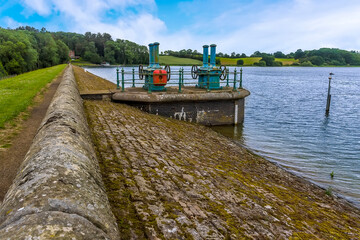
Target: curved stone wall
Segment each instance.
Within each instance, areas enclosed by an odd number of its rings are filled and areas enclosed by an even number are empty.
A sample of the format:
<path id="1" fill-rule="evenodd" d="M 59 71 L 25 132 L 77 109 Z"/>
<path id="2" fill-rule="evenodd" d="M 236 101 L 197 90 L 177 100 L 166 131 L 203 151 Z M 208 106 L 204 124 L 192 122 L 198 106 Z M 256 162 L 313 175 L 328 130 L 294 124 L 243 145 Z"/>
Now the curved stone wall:
<path id="1" fill-rule="evenodd" d="M 71 65 L 65 71 L 64 77 L 58 89 L 43 121 L 24 160 L 12 185 L 6 195 L 0 209 L 0 239 L 46 239 L 56 237 L 68 239 L 119 239 L 116 222 L 109 204 L 102 181 L 98 164 L 91 140 L 89 131 L 83 109 L 82 100 L 79 94 Z"/>

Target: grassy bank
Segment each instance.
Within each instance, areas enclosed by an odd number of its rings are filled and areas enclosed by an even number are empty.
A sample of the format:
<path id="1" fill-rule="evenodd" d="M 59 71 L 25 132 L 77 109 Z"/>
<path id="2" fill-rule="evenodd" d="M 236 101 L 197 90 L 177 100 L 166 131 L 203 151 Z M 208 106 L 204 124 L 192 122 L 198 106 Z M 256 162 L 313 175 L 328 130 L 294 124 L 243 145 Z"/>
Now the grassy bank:
<path id="1" fill-rule="evenodd" d="M 46 86 L 50 82 L 64 69 L 66 65 L 64 64 L 48 68 L 38 70 L 19 75 L 18 76 L 6 79 L 0 81 L 0 128 L 4 128 L 5 123 L 11 120 L 27 109 L 28 106 L 32 104 L 33 99 L 40 90 Z"/>

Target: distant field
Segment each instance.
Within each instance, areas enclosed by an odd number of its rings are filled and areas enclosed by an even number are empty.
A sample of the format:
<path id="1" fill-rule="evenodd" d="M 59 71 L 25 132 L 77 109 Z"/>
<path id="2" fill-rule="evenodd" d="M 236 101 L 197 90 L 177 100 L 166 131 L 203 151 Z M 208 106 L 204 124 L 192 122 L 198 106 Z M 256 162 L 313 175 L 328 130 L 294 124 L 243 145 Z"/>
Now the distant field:
<path id="1" fill-rule="evenodd" d="M 283 63 L 284 67 L 286 65 L 290 65 L 294 63 L 294 62 L 298 63 L 299 61 L 300 60 L 296 60 L 293 58 L 288 59 L 284 58 L 276 58 L 275 61 L 279 61 Z"/>
<path id="2" fill-rule="evenodd" d="M 161 65 L 202 65 L 202 61 L 197 60 L 188 58 L 182 58 L 171 56 L 160 56 L 160 57 L 159 61 Z M 237 65 L 237 60 L 242 59 L 244 62 L 244 66 L 253 66 L 253 65 L 261 60 L 261 57 L 248 57 L 246 58 L 220 58 L 221 65 Z M 292 58 L 291 59 L 281 58 L 275 58 L 275 61 L 279 61 L 283 63 L 284 66 L 289 65 L 290 65 L 295 62 L 299 61 Z"/>
<path id="3" fill-rule="evenodd" d="M 162 65 L 202 65 L 202 61 L 201 61 L 194 59 L 186 58 L 182 58 L 171 56 L 160 56 L 159 59 L 159 63 Z"/>
<path id="4" fill-rule="evenodd" d="M 250 66 L 254 64 L 256 62 L 260 62 L 258 61 L 262 58 L 260 57 L 251 57 L 247 58 L 220 58 L 221 64 L 222 65 L 237 65 L 237 61 L 241 59 L 244 61 L 244 66 Z"/>
<path id="5" fill-rule="evenodd" d="M 26 110 L 28 106 L 32 104 L 33 99 L 40 90 L 45 87 L 47 83 L 51 82 L 66 66 L 65 64 L 38 70 L 22 74 L 15 77 L 5 79 L 0 81 L 0 128 L 4 128 L 4 124 L 17 116 L 22 112 Z"/>
<path id="6" fill-rule="evenodd" d="M 249 57 L 247 58 L 220 58 L 221 64 L 224 65 L 236 65 L 238 60 L 242 59 L 243 61 L 244 59 L 244 66 L 251 66 L 255 63 L 260 61 L 261 59 L 261 57 Z M 283 63 L 284 67 L 286 65 L 290 65 L 295 62 L 297 62 L 299 61 L 292 58 L 291 59 L 275 58 L 275 61 L 279 61 Z"/>

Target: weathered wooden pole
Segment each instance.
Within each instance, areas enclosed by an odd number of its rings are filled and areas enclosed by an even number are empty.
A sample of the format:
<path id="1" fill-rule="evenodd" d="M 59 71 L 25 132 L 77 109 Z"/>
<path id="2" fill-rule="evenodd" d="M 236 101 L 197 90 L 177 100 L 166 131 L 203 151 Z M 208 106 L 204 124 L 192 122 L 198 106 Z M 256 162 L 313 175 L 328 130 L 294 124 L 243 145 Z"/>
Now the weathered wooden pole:
<path id="1" fill-rule="evenodd" d="M 325 115 L 326 114 L 327 117 L 329 114 L 330 107 L 331 97 L 330 91 L 331 87 L 331 83 L 332 75 L 333 75 L 335 74 L 331 73 L 330 72 L 329 77 L 328 91 L 327 98 L 326 111 Z"/>

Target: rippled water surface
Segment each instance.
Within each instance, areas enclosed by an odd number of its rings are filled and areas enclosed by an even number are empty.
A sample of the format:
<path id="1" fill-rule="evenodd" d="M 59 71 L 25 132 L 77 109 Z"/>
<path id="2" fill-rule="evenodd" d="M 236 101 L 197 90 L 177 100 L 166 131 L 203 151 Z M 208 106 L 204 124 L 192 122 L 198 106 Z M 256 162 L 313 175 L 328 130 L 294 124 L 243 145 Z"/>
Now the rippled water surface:
<path id="1" fill-rule="evenodd" d="M 360 68 L 314 68 L 286 67 L 274 68 L 246 67 L 243 70 L 243 86 L 251 92 L 250 96 L 246 98 L 245 119 L 243 126 L 216 127 L 214 129 L 234 139 L 263 156 L 316 183 L 327 189 L 331 187 L 333 191 L 342 195 L 360 206 Z M 115 68 L 100 69 L 87 69 L 95 74 L 116 82 Z M 329 72 L 335 73 L 332 80 L 330 116 L 326 117 L 325 112 Z M 334 172 L 334 179 L 330 177 L 330 172 Z M 179 67 L 173 67 L 173 73 Z M 132 68 L 126 68 L 127 72 Z M 189 70 L 189 66 L 184 69 Z"/>
<path id="2" fill-rule="evenodd" d="M 252 93 L 246 100 L 244 128 L 223 127 L 215 129 L 227 135 L 236 139 L 246 146 L 269 159 L 318 184 L 325 188 L 331 187 L 333 191 L 341 194 L 359 206 L 360 202 L 360 68 L 244 68 L 244 87 Z M 325 117 L 325 112 L 329 72 L 335 73 L 331 83 L 331 103 L 329 116 Z M 334 172 L 334 179 L 330 177 L 330 172 Z"/>

